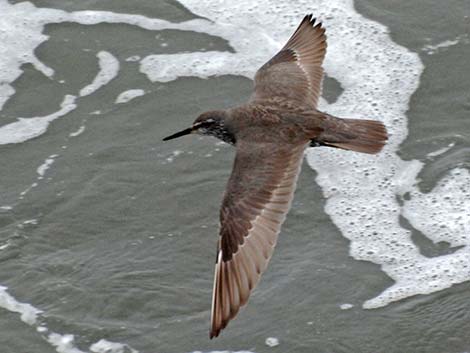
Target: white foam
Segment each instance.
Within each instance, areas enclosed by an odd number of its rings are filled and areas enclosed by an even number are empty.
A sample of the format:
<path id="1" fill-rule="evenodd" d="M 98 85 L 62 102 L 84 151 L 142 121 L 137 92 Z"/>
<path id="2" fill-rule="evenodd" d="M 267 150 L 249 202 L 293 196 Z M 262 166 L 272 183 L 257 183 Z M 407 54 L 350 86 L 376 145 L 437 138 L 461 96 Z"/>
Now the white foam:
<path id="1" fill-rule="evenodd" d="M 207 33 L 217 36 L 222 31 L 226 34 L 242 32 L 243 38 L 238 39 L 239 43 L 249 48 L 251 39 L 247 39 L 251 33 L 249 28 L 237 28 L 228 23 L 217 24 L 203 19 L 198 19 L 177 23 L 172 23 L 165 20 L 149 18 L 141 15 L 122 14 L 105 11 L 86 11 L 66 12 L 58 9 L 36 8 L 31 2 L 22 2 L 15 4 L 11 4 L 6 0 L 0 0 L 0 12 L 2 16 L 2 31 L 0 31 L 0 41 L 2 45 L 2 56 L 0 56 L 0 110 L 3 105 L 14 93 L 14 89 L 10 84 L 22 73 L 21 66 L 25 63 L 30 63 L 47 76 L 53 75 L 53 70 L 38 60 L 34 54 L 34 49 L 49 38 L 41 32 L 45 25 L 50 23 L 73 22 L 88 25 L 103 23 L 126 23 L 150 30 L 175 29 Z M 259 52 L 264 50 L 270 38 L 263 38 L 258 36 L 256 40 L 260 48 Z M 103 60 L 109 59 L 110 69 L 116 69 L 116 61 L 107 54 L 101 54 Z M 130 56 L 127 61 L 139 60 L 139 56 Z M 254 68 L 247 67 L 248 71 L 252 72 Z M 89 94 L 88 89 L 82 94 Z M 207 2 L 208 7 L 214 6 Z M 266 58 L 270 52 L 266 52 Z M 242 66 L 237 64 L 236 68 Z"/>
<path id="2" fill-rule="evenodd" d="M 63 335 L 55 333 L 52 333 L 48 335 L 47 341 L 56 348 L 57 353 L 87 353 L 75 347 L 74 339 L 74 335 L 68 334 Z"/>
<path id="3" fill-rule="evenodd" d="M 18 198 L 23 199 L 26 194 L 34 188 L 37 187 L 38 183 L 37 182 L 33 182 L 32 184 L 20 193 L 20 197 Z"/>
<path id="4" fill-rule="evenodd" d="M 341 304 L 340 307 L 341 310 L 348 310 L 354 307 L 354 305 L 353 304 L 345 303 L 343 304 Z"/>
<path id="5" fill-rule="evenodd" d="M 428 258 L 421 255 L 402 263 L 394 269 L 394 275 L 408 280 L 401 280 L 387 290 L 380 296 L 399 299 L 419 293 L 424 294 L 447 288 L 454 284 L 469 280 L 470 270 L 470 173 L 467 169 L 455 168 L 439 182 L 431 192 L 423 194 L 415 187 L 410 192 L 410 199 L 404 201 L 403 214 L 409 221 L 413 227 L 420 231 L 435 243 L 440 242 L 447 242 L 453 247 L 463 246 L 451 254 Z"/>
<path id="6" fill-rule="evenodd" d="M 148 76 L 151 81 L 168 82 L 176 79 L 182 76 L 196 76 L 202 78 L 207 78 L 211 76 L 220 75 L 228 66 L 232 66 L 234 74 L 252 77 L 252 69 L 249 69 L 245 66 L 240 66 L 239 59 L 236 54 L 220 52 L 202 52 L 200 53 L 165 54 L 147 56 L 141 62 L 140 71 Z"/>
<path id="7" fill-rule="evenodd" d="M 51 114 L 42 117 L 20 118 L 17 121 L 0 127 L 0 145 L 5 144 L 20 143 L 42 135 L 47 129 L 51 122 L 67 114 L 76 108 L 76 96 L 70 95 L 66 95 L 61 105 L 61 109 Z"/>
<path id="8" fill-rule="evenodd" d="M 172 29 L 189 30 L 217 35 L 222 31 L 227 34 L 236 33 L 237 28 L 229 24 L 217 25 L 207 20 L 197 19 L 179 23 L 173 23 L 159 19 L 153 19 L 138 15 L 119 14 L 105 11 L 87 11 L 67 12 L 55 9 L 37 8 L 31 3 L 23 2 L 16 4 L 10 4 L 5 0 L 0 0 L 0 12 L 7 21 L 2 22 L 2 29 L 7 28 L 1 32 L 2 47 L 7 54 L 0 56 L 0 109 L 14 91 L 10 84 L 21 74 L 21 65 L 28 62 L 47 75 L 52 75 L 53 71 L 37 59 L 34 54 L 34 49 L 49 38 L 41 33 L 45 25 L 49 23 L 73 22 L 90 25 L 104 22 L 111 23 L 127 23 L 151 30 Z M 24 142 L 45 132 L 50 121 L 54 120 L 54 115 L 48 119 L 28 118 L 0 127 L 0 144 Z M 100 70 L 94 81 L 79 92 L 82 97 L 91 94 L 114 78 L 119 72 L 119 62 L 113 55 L 104 51 L 98 52 Z M 227 64 L 238 74 L 249 76 L 253 74 L 254 67 L 249 64 L 252 60 L 247 57 L 244 63 L 238 61 L 244 56 L 229 54 L 230 62 L 225 63 L 226 68 L 222 68 L 223 60 L 219 61 L 217 70 L 208 71 L 207 76 L 227 71 Z M 247 29 L 243 31 L 244 38 L 237 41 L 248 50 L 251 42 L 246 39 L 250 33 Z M 262 52 L 266 44 L 266 38 L 257 38 L 261 48 L 258 53 Z M 192 64 L 197 64 L 198 60 L 191 60 Z M 151 58 L 147 58 L 147 62 L 152 63 Z M 215 57 L 214 64 L 218 61 Z M 205 72 L 203 67 L 200 72 Z M 137 60 L 136 55 L 132 58 Z"/>
<path id="9" fill-rule="evenodd" d="M 38 331 L 36 332 L 43 333 L 44 333 L 48 331 L 47 327 L 43 326 L 37 326 L 36 330 Z"/>
<path id="10" fill-rule="evenodd" d="M 34 54 L 34 49 L 49 37 L 42 34 L 43 22 L 39 19 L 29 20 L 31 16 L 29 12 L 35 8 L 29 3 L 23 2 L 13 6 L 9 4 L 6 0 L 0 0 L 0 12 L 2 16 L 0 35 L 0 39 L 2 54 L 0 57 L 0 111 L 4 104 L 15 91 L 10 84 L 21 75 L 22 71 L 20 68 L 24 63 L 32 63 L 39 70 L 49 77 L 53 74 L 53 70 L 49 68 L 38 60 Z"/>
<path id="11" fill-rule="evenodd" d="M 42 117 L 20 118 L 15 122 L 1 126 L 0 129 L 0 145 L 4 144 L 21 143 L 39 136 L 46 132 L 48 127 L 51 122 L 67 114 L 76 108 L 76 101 L 77 97 L 73 95 L 66 95 L 61 105 L 61 109 L 51 114 Z M 80 90 L 80 96 L 86 96 L 93 93 L 116 77 L 119 71 L 119 61 L 111 54 L 105 51 L 100 51 L 97 55 L 99 63 L 99 71 L 92 82 Z M 12 94 L 15 93 L 6 86 L 5 90 Z M 0 0 L 0 11 L 5 4 Z M 56 14 L 57 10 L 50 10 L 51 14 Z M 3 77 L 0 71 L 0 82 Z M 48 9 L 42 9 L 41 12 L 44 12 Z M 35 58 L 33 54 L 32 58 Z M 2 62 L 0 57 L 0 63 Z"/>
<path id="12" fill-rule="evenodd" d="M 126 62 L 136 62 L 140 60 L 141 58 L 140 56 L 136 55 L 132 56 L 131 56 L 125 59 Z"/>
<path id="13" fill-rule="evenodd" d="M 279 339 L 275 337 L 268 337 L 267 339 L 266 337 L 265 344 L 269 347 L 275 347 L 279 345 Z"/>
<path id="14" fill-rule="evenodd" d="M 119 63 L 118 59 L 114 57 L 111 53 L 104 51 L 100 51 L 97 55 L 99 62 L 99 71 L 95 77 L 92 83 L 88 85 L 80 90 L 80 96 L 85 96 L 89 95 L 93 93 L 103 86 L 107 84 L 116 77 L 119 71 Z"/>
<path id="15" fill-rule="evenodd" d="M 444 241 L 449 243 L 453 246 L 470 245 L 470 208 L 470 173 L 467 169 L 459 168 L 455 168 L 448 173 L 434 188 L 430 193 L 422 193 L 415 187 L 410 194 L 410 200 L 405 201 L 405 205 L 403 208 L 403 215 L 408 218 L 411 224 L 417 229 L 424 233 L 429 238 L 435 242 L 439 242 Z"/>
<path id="16" fill-rule="evenodd" d="M 97 342 L 91 345 L 90 347 L 90 351 L 94 353 L 124 353 L 128 352 L 133 353 L 138 353 L 138 351 L 133 349 L 128 346 L 124 344 L 113 342 L 108 341 L 104 339 L 102 339 Z"/>
<path id="17" fill-rule="evenodd" d="M 9 311 L 19 313 L 22 321 L 27 324 L 36 328 L 36 332 L 43 334 L 49 331 L 48 327 L 44 324 L 38 325 L 37 320 L 39 314 L 44 313 L 30 304 L 20 302 L 17 300 L 7 292 L 7 287 L 0 286 L 0 307 Z M 55 332 L 51 332 L 45 337 L 48 342 L 55 347 L 58 353 L 88 353 L 76 348 L 74 334 L 60 334 Z M 95 353 L 137 353 L 139 352 L 128 345 L 109 341 L 104 339 L 103 338 L 90 346 L 89 351 Z"/>
<path id="18" fill-rule="evenodd" d="M 19 313 L 22 321 L 29 325 L 36 325 L 37 317 L 42 311 L 33 307 L 33 306 L 27 303 L 22 303 L 18 301 L 7 292 L 7 287 L 0 286 L 0 307 L 13 312 Z"/>
<path id="19" fill-rule="evenodd" d="M 455 144 L 456 143 L 450 143 L 448 146 L 444 147 L 432 152 L 428 153 L 427 156 L 428 158 L 432 158 L 443 154 L 445 153 L 452 148 Z"/>
<path id="20" fill-rule="evenodd" d="M 146 93 L 143 89 L 131 89 L 123 92 L 118 95 L 115 102 L 117 104 L 126 103 L 137 97 L 142 96 Z"/>
<path id="21" fill-rule="evenodd" d="M 50 333 L 47 337 L 47 341 L 56 348 L 57 353 L 89 353 L 79 349 L 75 343 L 75 336 L 71 334 L 66 334 Z M 109 341 L 101 338 L 98 342 L 92 344 L 89 348 L 89 352 L 96 353 L 140 353 L 128 345 Z M 47 332 L 47 328 L 41 326 L 42 330 L 39 332 Z"/>
<path id="22" fill-rule="evenodd" d="M 56 157 L 58 157 L 58 155 L 56 154 L 52 154 L 54 155 L 51 155 L 47 158 L 45 160 L 37 169 L 37 172 L 39 175 L 38 179 L 43 179 L 44 176 L 46 172 L 54 162 Z"/>
<path id="23" fill-rule="evenodd" d="M 74 137 L 78 136 L 84 132 L 85 130 L 85 125 L 81 125 L 77 130 L 69 134 L 69 137 Z"/>
<path id="24" fill-rule="evenodd" d="M 461 35 L 463 36 L 457 36 L 455 39 L 451 40 L 445 40 L 439 43 L 433 45 L 429 44 L 430 45 L 426 45 L 421 49 L 429 55 L 433 55 L 434 54 L 442 49 L 450 47 L 455 45 L 459 43 L 466 35 Z"/>
<path id="25" fill-rule="evenodd" d="M 35 68 L 50 77 L 54 74 L 53 70 L 37 59 L 34 53 L 34 49 L 49 37 L 41 33 L 45 24 L 61 22 L 69 20 L 76 20 L 82 23 L 89 23 L 92 18 L 99 21 L 91 12 L 68 13 L 60 10 L 50 9 L 38 9 L 30 3 L 24 2 L 13 5 L 4 0 L 0 0 L 0 12 L 3 17 L 0 34 L 0 40 L 2 44 L 2 56 L 0 56 L 0 111 L 4 104 L 15 92 L 10 83 L 17 79 L 22 72 L 21 65 L 28 62 L 33 64 Z M 0 144 L 20 143 L 31 139 L 44 133 L 51 121 L 63 116 L 76 108 L 76 97 L 72 95 L 66 95 L 59 111 L 44 117 L 20 118 L 15 122 L 0 127 Z M 101 51 L 97 54 L 99 65 L 99 71 L 92 83 L 80 90 L 80 96 L 90 95 L 116 77 L 119 71 L 119 62 L 110 52 Z M 105 12 L 98 17 L 113 17 L 112 13 Z"/>

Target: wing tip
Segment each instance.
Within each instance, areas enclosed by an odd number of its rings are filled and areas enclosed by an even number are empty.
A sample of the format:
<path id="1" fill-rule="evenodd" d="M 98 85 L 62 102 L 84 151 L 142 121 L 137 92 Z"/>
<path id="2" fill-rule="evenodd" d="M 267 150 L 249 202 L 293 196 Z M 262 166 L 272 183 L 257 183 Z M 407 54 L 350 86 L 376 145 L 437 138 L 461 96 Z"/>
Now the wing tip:
<path id="1" fill-rule="evenodd" d="M 311 23 L 312 23 L 312 18 L 314 23 L 315 19 L 314 17 L 313 19 L 313 13 L 311 13 L 306 15 L 305 14 L 303 21 L 301 22 L 307 22 L 307 21 Z"/>
<path id="2" fill-rule="evenodd" d="M 221 325 L 212 325 L 209 333 L 209 337 L 212 341 L 213 338 L 217 338 L 220 334 L 227 326 L 227 325 L 231 318 L 230 318 L 226 320 L 221 320 L 223 321 L 219 324 Z"/>
<path id="3" fill-rule="evenodd" d="M 211 340 L 218 337 L 223 329 L 225 329 L 230 319 L 226 320 L 221 320 L 223 321 L 219 324 L 221 325 L 212 325 L 210 330 L 209 333 L 209 337 Z"/>
<path id="4" fill-rule="evenodd" d="M 322 23 L 318 18 L 314 17 L 312 13 L 305 15 L 303 19 L 298 27 L 294 33 L 292 37 L 295 37 L 301 30 L 305 28 L 310 27 L 320 36 L 324 38 L 322 38 L 322 43 L 324 43 L 326 48 L 326 36 L 325 34 L 326 30 Z"/>
<path id="5" fill-rule="evenodd" d="M 320 28 L 324 30 L 324 28 L 322 28 L 322 23 L 318 18 L 314 17 L 313 13 L 311 13 L 306 15 L 305 15 L 302 21 L 303 22 L 309 22 L 310 25 L 315 28 Z"/>
<path id="6" fill-rule="evenodd" d="M 209 334 L 209 338 L 212 340 L 214 338 L 218 337 L 220 330 L 217 330 L 211 329 Z"/>

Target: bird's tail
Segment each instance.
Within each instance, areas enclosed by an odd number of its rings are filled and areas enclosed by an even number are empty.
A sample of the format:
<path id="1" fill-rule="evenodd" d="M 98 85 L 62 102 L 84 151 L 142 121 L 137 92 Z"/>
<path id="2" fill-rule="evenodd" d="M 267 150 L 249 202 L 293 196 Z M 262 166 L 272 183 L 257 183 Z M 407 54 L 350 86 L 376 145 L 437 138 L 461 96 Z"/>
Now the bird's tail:
<path id="1" fill-rule="evenodd" d="M 323 132 L 311 143 L 328 146 L 370 154 L 376 154 L 383 148 L 388 138 L 386 129 L 383 123 L 379 121 L 370 120 L 344 119 L 338 118 L 325 114 L 325 118 L 323 125 Z"/>

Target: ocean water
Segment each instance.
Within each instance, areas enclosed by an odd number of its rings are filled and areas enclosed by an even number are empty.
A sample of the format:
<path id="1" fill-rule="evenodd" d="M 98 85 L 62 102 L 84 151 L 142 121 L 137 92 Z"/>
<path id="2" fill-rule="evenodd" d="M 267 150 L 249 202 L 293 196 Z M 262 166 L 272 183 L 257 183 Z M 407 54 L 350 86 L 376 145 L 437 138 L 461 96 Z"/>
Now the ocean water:
<path id="1" fill-rule="evenodd" d="M 461 353 L 470 351 L 470 103 L 468 59 L 470 55 L 470 2 L 453 0 L 447 2 L 366 0 L 350 1 L 213 1 L 36 1 L 32 2 L 0 0 L 0 267 L 0 352 L 118 353 L 143 352 L 297 352 L 400 353 L 404 352 Z M 248 305 L 217 339 L 210 341 L 208 335 L 213 271 L 218 225 L 218 209 L 235 150 L 210 138 L 191 137 L 163 143 L 160 138 L 189 125 L 200 112 L 240 104 L 250 96 L 254 72 L 282 46 L 305 13 L 313 13 L 327 28 L 328 51 L 325 63 L 326 75 L 321 109 L 339 116 L 383 120 L 390 132 L 390 142 L 379 156 L 365 156 L 322 148 L 308 149 L 293 206 L 281 233 L 276 253 Z"/>

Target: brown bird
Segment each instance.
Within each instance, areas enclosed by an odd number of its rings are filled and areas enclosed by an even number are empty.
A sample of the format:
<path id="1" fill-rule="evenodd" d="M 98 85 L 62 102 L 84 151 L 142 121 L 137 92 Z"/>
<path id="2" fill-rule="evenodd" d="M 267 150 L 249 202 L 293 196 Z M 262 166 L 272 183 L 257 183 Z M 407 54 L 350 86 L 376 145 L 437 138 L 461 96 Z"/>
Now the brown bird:
<path id="1" fill-rule="evenodd" d="M 192 133 L 213 136 L 236 147 L 236 157 L 223 199 L 220 212 L 220 228 L 213 289 L 210 338 L 216 337 L 237 314 L 241 306 L 247 303 L 250 293 L 255 287 L 273 252 L 281 226 L 290 208 L 305 149 L 310 146 L 326 146 L 372 154 L 379 153 L 387 139 L 386 129 L 381 122 L 368 120 L 340 119 L 316 109 L 320 93 L 323 74 L 322 64 L 327 48 L 325 30 L 311 15 L 307 15 L 283 48 L 257 71 L 254 81 L 254 93 L 246 104 L 229 109 L 205 112 L 196 119 L 191 127 L 168 137 L 164 141 Z"/>

